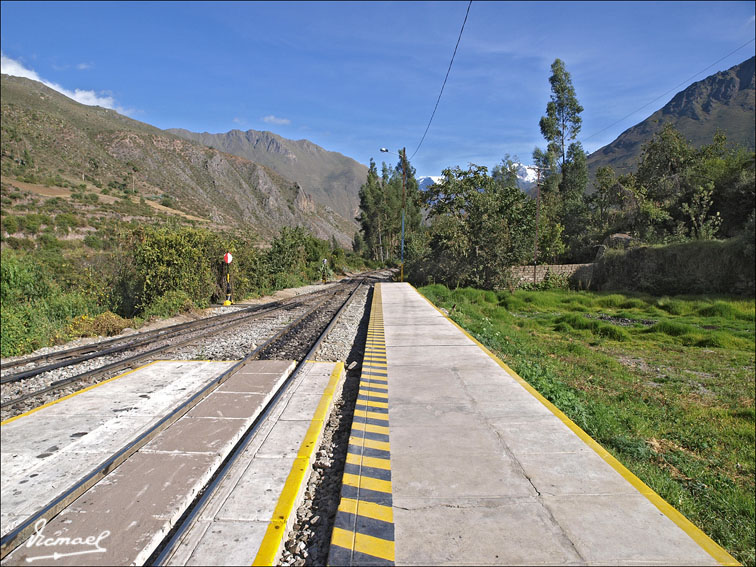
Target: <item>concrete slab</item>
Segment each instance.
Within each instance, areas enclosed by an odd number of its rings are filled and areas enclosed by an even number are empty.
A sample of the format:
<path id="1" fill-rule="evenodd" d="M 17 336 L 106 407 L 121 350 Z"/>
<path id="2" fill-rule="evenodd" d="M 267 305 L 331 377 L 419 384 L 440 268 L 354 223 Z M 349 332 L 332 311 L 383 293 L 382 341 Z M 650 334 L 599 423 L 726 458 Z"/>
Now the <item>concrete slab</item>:
<path id="1" fill-rule="evenodd" d="M 119 565 L 138 564 L 148 558 L 144 551 L 157 544 L 170 527 L 166 520 L 176 520 L 201 487 L 216 456 L 203 454 L 147 454 L 137 453 L 46 525 L 44 532 L 49 536 L 85 539 L 108 531 L 111 535 L 103 539 L 100 545 L 106 551 L 90 555 L 75 555 L 56 559 L 55 565 L 80 565 L 85 560 L 87 564 L 106 565 Z M 7 565 L 26 564 L 35 557 L 48 553 L 69 553 L 81 550 L 75 546 L 58 545 L 41 549 L 21 546 L 2 562 Z"/>
<path id="2" fill-rule="evenodd" d="M 248 522 L 219 520 L 208 524 L 202 536 L 193 548 L 190 556 L 184 564 L 192 566 L 222 565 L 229 566 L 247 566 L 252 563 L 267 529 L 268 522 Z"/>
<path id="3" fill-rule="evenodd" d="M 508 418 L 490 420 L 491 425 L 514 455 L 519 456 L 531 453 L 550 454 L 585 452 L 595 453 L 562 422 L 546 418 L 527 421 Z M 559 458 L 553 455 L 552 459 L 556 460 Z"/>
<path id="4" fill-rule="evenodd" d="M 587 562 L 600 565 L 617 564 L 638 564 L 660 563 L 671 565 L 693 564 L 698 565 L 711 565 L 717 562 L 696 543 L 688 537 L 672 537 L 681 531 L 676 526 L 642 495 L 636 492 L 635 494 L 543 497 L 545 505 Z"/>
<path id="5" fill-rule="evenodd" d="M 295 361 L 289 361 L 264 360 L 266 361 L 253 361 L 232 376 L 219 387 L 219 391 L 228 392 L 268 393 L 274 386 L 281 376 L 290 374 L 293 370 L 295 366 Z"/>
<path id="6" fill-rule="evenodd" d="M 284 484 L 294 462 L 294 457 L 275 457 L 269 458 L 259 457 L 254 459 L 214 517 L 219 520 L 269 522 L 274 508 L 279 499 L 281 488 Z"/>
<path id="7" fill-rule="evenodd" d="M 430 501 L 437 497 L 467 499 L 501 498 L 508 497 L 534 497 L 536 492 L 515 461 L 502 453 L 458 453 L 444 450 L 433 455 L 421 454 L 412 451 L 397 453 L 395 447 L 403 447 L 401 441 L 397 443 L 392 432 L 392 450 L 391 463 L 394 507 L 403 507 L 405 498 L 426 498 Z"/>
<path id="8" fill-rule="evenodd" d="M 385 339 L 386 347 L 399 346 L 411 346 L 420 348 L 427 346 L 447 346 L 458 345 L 469 346 L 475 344 L 469 338 L 462 334 L 452 325 L 448 323 L 444 324 L 439 321 L 434 324 L 420 324 L 415 321 L 411 327 L 397 325 L 386 328 Z"/>
<path id="9" fill-rule="evenodd" d="M 447 500 L 436 505 L 426 499 L 404 500 L 402 505 L 395 504 L 394 515 L 396 527 L 402 526 L 401 532 L 397 531 L 396 552 L 396 565 L 554 565 L 568 563 L 578 564 L 582 562 L 579 554 L 535 497 L 517 499 L 463 500 Z"/>
<path id="10" fill-rule="evenodd" d="M 232 366 L 233 362 L 162 361 L 145 367 L 5 424 L 0 428 L 2 465 L 0 494 L 3 504 L 2 535 L 6 534 L 27 517 L 73 485 L 116 451 L 146 431 L 171 409 L 185 402 L 194 392 Z"/>
<path id="11" fill-rule="evenodd" d="M 263 457 L 296 457 L 300 444 L 309 426 L 309 422 L 291 421 L 279 421 L 276 423 L 258 451 L 256 456 Z"/>
<path id="12" fill-rule="evenodd" d="M 258 414 L 266 398 L 266 394 L 260 393 L 244 393 L 221 391 L 217 391 L 211 396 L 209 396 L 187 413 L 188 417 L 193 418 L 211 417 L 224 418 L 248 419 L 251 417 Z"/>
<path id="13" fill-rule="evenodd" d="M 320 394 L 307 394 L 301 393 L 289 401 L 280 419 L 289 421 L 294 420 L 311 420 L 314 413 L 318 406 L 322 395 L 322 390 Z"/>
<path id="14" fill-rule="evenodd" d="M 569 453 L 560 453 L 553 451 L 549 453 L 518 453 L 517 458 L 524 472 L 543 495 L 559 495 L 636 494 L 638 491 L 593 451 L 584 451 Z"/>
<path id="15" fill-rule="evenodd" d="M 191 526 L 166 561 L 170 565 L 249 565 L 255 558 L 279 500 L 283 488 L 295 462 L 295 458 L 315 411 L 312 403 L 316 388 L 320 387 L 320 396 L 328 383 L 336 363 L 306 365 L 277 405 L 261 425 L 256 434 L 219 484 L 198 515 L 199 520 Z M 309 415 L 304 415 L 307 408 L 312 410 Z"/>
<path id="16" fill-rule="evenodd" d="M 211 454 L 226 453 L 238 440 L 243 432 L 237 420 L 221 418 L 187 418 L 181 419 L 153 440 L 143 447 L 142 452 L 206 453 Z"/>
<path id="17" fill-rule="evenodd" d="M 476 353 L 481 350 L 475 345 L 466 346 L 462 345 L 450 345 L 452 346 L 436 347 L 432 349 L 428 347 L 421 349 L 414 347 L 396 346 L 391 349 L 391 364 L 395 366 L 413 366 L 418 367 L 427 366 L 423 359 L 432 360 L 441 367 L 458 368 L 478 364 L 482 364 L 484 368 L 491 368 L 490 364 L 475 359 Z M 422 358 L 418 358 L 418 351 L 422 351 Z"/>

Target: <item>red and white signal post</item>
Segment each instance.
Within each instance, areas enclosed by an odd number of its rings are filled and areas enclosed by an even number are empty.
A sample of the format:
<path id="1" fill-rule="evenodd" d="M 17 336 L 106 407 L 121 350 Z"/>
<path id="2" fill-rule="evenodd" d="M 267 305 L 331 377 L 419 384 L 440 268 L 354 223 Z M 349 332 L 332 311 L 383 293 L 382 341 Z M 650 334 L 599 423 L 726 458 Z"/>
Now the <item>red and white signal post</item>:
<path id="1" fill-rule="evenodd" d="M 232 289 L 230 281 L 230 265 L 233 258 L 232 253 L 228 252 L 224 255 L 223 259 L 227 266 L 226 271 L 226 278 L 227 282 L 226 289 L 226 299 L 223 305 L 228 306 L 232 304 Z"/>

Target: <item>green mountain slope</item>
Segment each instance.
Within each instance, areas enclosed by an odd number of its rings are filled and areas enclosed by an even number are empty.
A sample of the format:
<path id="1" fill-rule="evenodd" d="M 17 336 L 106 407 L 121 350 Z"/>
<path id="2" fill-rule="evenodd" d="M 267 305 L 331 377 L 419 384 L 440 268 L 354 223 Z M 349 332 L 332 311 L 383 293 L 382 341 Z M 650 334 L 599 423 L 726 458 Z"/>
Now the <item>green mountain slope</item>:
<path id="1" fill-rule="evenodd" d="M 103 108 L 82 105 L 35 81 L 23 78 L 2 75 L 1 89 L 2 111 L 2 148 L 1 159 L 3 182 L 31 175 L 39 179 L 57 178 L 77 182 L 88 182 L 102 189 L 110 187 L 129 188 L 138 195 L 148 197 L 169 196 L 177 209 L 219 225 L 251 229 L 266 239 L 277 233 L 281 226 L 304 226 L 321 238 L 335 237 L 343 245 L 349 245 L 356 228 L 354 222 L 320 205 L 298 184 L 264 165 L 193 142 Z"/>
<path id="2" fill-rule="evenodd" d="M 367 167 L 337 152 L 328 151 L 307 140 L 289 140 L 271 132 L 250 130 L 246 131 L 232 130 L 226 133 L 196 133 L 181 129 L 170 129 L 166 131 L 181 137 L 198 142 L 270 167 L 285 177 L 299 183 L 306 192 L 311 194 L 317 202 L 330 208 L 346 218 L 352 219 L 357 215 L 359 204 L 358 192 L 367 175 Z"/>
<path id="3" fill-rule="evenodd" d="M 754 125 L 756 89 L 754 75 L 755 57 L 751 58 L 727 70 L 719 72 L 693 84 L 677 94 L 663 107 L 641 122 L 622 133 L 617 139 L 588 156 L 589 175 L 592 181 L 598 167 L 609 165 L 619 173 L 627 173 L 635 170 L 642 146 L 658 132 L 664 123 L 670 123 L 688 140 L 696 147 L 711 143 L 716 130 L 722 130 L 730 143 L 743 145 L 753 150 L 756 145 Z"/>

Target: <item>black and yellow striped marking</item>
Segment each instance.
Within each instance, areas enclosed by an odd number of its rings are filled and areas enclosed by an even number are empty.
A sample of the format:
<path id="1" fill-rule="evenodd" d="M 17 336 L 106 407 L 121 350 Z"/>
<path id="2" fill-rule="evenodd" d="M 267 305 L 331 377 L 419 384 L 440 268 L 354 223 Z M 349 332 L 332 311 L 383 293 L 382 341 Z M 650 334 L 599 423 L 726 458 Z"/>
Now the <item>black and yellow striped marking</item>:
<path id="1" fill-rule="evenodd" d="M 342 483 L 341 499 L 334 523 L 328 563 L 332 565 L 394 565 L 394 525 L 393 521 L 388 402 L 388 379 L 380 284 L 376 284 L 372 300 L 366 347 Z"/>

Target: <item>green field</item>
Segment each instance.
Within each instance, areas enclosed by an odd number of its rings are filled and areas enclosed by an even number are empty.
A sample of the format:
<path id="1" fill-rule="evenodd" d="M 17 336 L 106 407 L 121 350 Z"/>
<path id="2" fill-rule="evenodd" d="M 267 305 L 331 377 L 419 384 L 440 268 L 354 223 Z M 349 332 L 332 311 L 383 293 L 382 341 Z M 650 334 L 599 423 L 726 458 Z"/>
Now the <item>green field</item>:
<path id="1" fill-rule="evenodd" d="M 496 292 L 471 289 L 450 290 L 441 285 L 429 285 L 419 290 L 497 355 L 641 479 L 742 563 L 754 566 L 754 466 L 755 456 L 754 379 L 755 348 L 754 331 L 754 300 L 704 296 L 662 297 L 566 291 Z"/>

